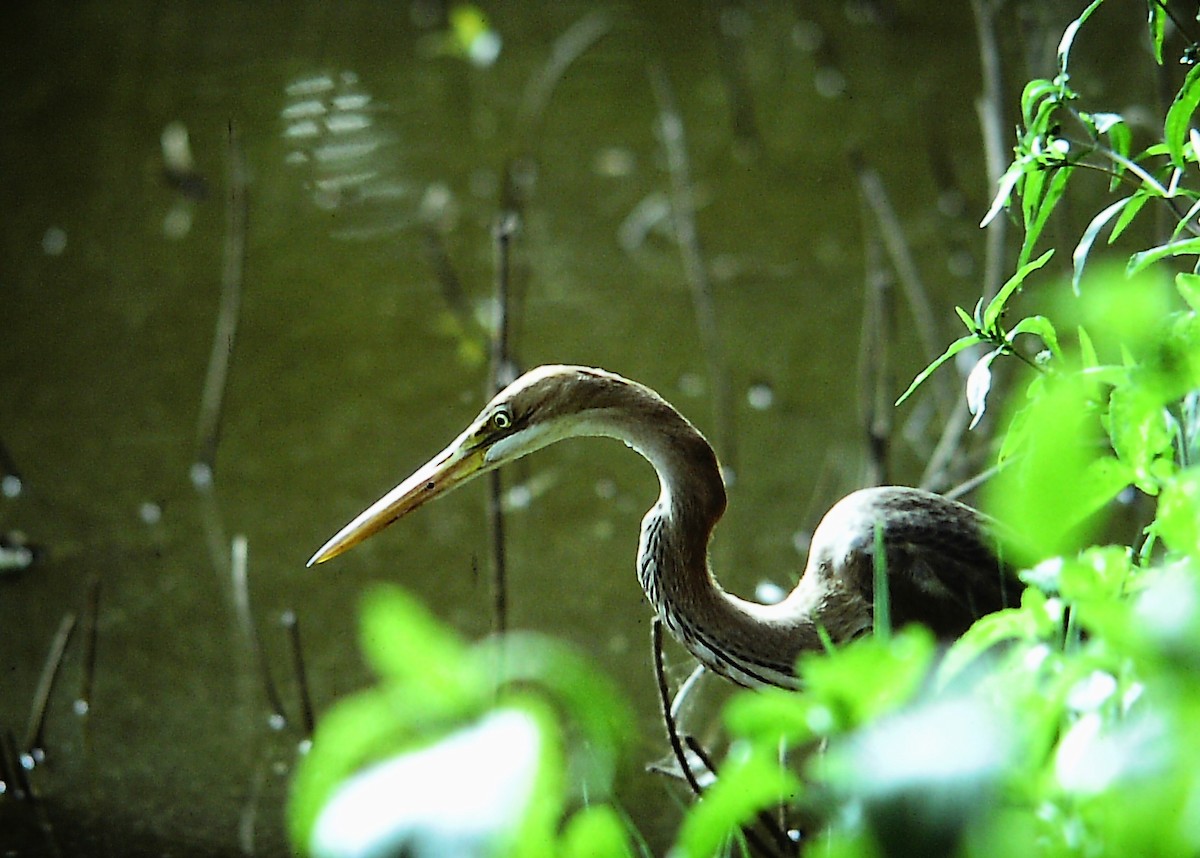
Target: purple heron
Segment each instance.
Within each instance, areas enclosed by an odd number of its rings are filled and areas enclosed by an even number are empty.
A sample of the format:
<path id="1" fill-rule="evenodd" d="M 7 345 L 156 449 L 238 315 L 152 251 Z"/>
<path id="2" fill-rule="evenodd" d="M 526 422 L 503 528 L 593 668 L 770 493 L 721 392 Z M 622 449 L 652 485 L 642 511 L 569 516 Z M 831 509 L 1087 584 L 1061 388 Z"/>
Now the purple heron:
<path id="1" fill-rule="evenodd" d="M 847 641 L 872 629 L 876 547 L 882 545 L 892 622 L 897 626 L 919 621 L 944 640 L 959 636 L 980 616 L 1016 603 L 1022 587 L 1011 568 L 999 559 L 990 520 L 968 506 L 919 489 L 890 486 L 858 490 L 836 503 L 813 533 L 807 565 L 796 587 L 780 603 L 767 605 L 744 600 L 723 590 L 709 568 L 707 547 L 714 527 L 726 508 L 726 492 L 716 455 L 702 433 L 651 388 L 600 369 L 554 365 L 532 369 L 500 392 L 447 448 L 353 519 L 314 554 L 307 565 L 325 562 L 371 536 L 405 514 L 480 475 L 566 438 L 601 435 L 620 439 L 650 462 L 660 480 L 660 496 L 643 520 L 636 563 L 638 579 L 652 607 L 675 637 L 708 668 L 741 685 L 796 687 L 795 664 L 800 653 L 823 649 L 821 628 L 835 644 Z"/>

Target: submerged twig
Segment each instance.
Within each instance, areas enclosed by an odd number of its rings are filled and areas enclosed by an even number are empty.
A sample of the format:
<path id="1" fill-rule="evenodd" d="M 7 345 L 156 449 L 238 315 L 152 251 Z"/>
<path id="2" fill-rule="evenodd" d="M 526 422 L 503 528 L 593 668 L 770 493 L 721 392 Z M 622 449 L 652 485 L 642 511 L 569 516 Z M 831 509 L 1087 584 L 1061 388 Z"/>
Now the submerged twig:
<path id="1" fill-rule="evenodd" d="M 231 576 L 235 609 L 244 642 L 259 673 L 263 689 L 274 721 L 287 723 L 279 694 L 266 661 L 260 635 L 251 612 L 248 588 L 248 542 L 245 536 L 238 534 L 233 538 L 231 548 Z"/>
<path id="2" fill-rule="evenodd" d="M 472 312 L 469 300 L 461 279 L 447 251 L 445 240 L 441 231 L 431 225 L 427 225 L 423 232 L 426 258 L 439 285 L 441 294 L 460 330 L 462 336 L 470 341 L 480 354 L 485 352 L 486 337 Z"/>
<path id="3" fill-rule="evenodd" d="M 248 214 L 245 164 L 235 125 L 231 120 L 228 127 L 228 189 L 226 231 L 224 247 L 220 302 L 209 363 L 202 395 L 196 438 L 196 455 L 191 474 L 194 485 L 204 489 L 212 483 L 219 440 L 224 397 L 240 309 Z"/>
<path id="4" fill-rule="evenodd" d="M 522 127 L 529 129 L 530 134 L 539 125 L 551 95 L 571 65 L 612 29 L 608 14 L 600 11 L 593 11 L 573 23 L 557 38 L 545 63 L 527 82 L 522 98 L 520 113 Z"/>
<path id="5" fill-rule="evenodd" d="M 0 439 L 0 495 L 11 498 L 19 496 L 24 489 L 24 482 L 12 457 L 2 439 Z"/>
<path id="6" fill-rule="evenodd" d="M 32 789 L 28 777 L 28 772 L 20 761 L 21 754 L 17 746 L 15 737 L 10 729 L 4 729 L 0 734 L 0 780 L 4 785 L 4 791 L 6 795 L 11 795 L 17 802 L 33 797 Z"/>
<path id="7" fill-rule="evenodd" d="M 717 58 L 729 107 L 731 126 L 735 144 L 741 148 L 739 154 L 748 154 L 752 151 L 761 148 L 761 140 L 755 115 L 753 91 L 744 59 L 744 48 L 739 42 L 744 40 L 739 36 L 735 36 L 729 28 L 716 23 L 714 37 Z"/>
<path id="8" fill-rule="evenodd" d="M 976 474 L 942 493 L 946 497 L 950 499 L 958 499 L 968 495 L 984 484 L 999 473 L 1014 460 L 1010 459 L 1001 464 L 996 464 Z"/>
<path id="9" fill-rule="evenodd" d="M 75 702 L 75 710 L 77 714 L 84 715 L 90 712 L 95 671 L 98 635 L 98 622 L 101 581 L 100 576 L 94 576 L 90 584 L 84 614 L 82 675 L 79 694 Z"/>
<path id="10" fill-rule="evenodd" d="M 514 376 L 509 349 L 509 313 L 511 258 L 511 241 L 518 227 L 518 213 L 509 208 L 501 214 L 494 228 L 495 252 L 495 331 L 493 336 L 489 378 L 489 396 L 493 396 L 509 383 Z M 498 634 L 507 631 L 507 574 L 503 502 L 503 483 L 500 470 L 489 473 L 488 515 L 491 539 L 493 583 L 493 617 L 494 629 Z"/>
<path id="11" fill-rule="evenodd" d="M 872 229 L 865 231 L 866 258 L 864 286 L 864 319 L 861 327 L 859 388 L 867 451 L 867 473 L 864 483 L 870 487 L 889 483 L 889 463 L 892 405 L 890 366 L 891 316 L 890 277 L 882 263 L 880 242 Z"/>
<path id="12" fill-rule="evenodd" d="M 238 842 L 242 855 L 250 857 L 257 855 L 256 842 L 256 835 L 258 810 L 267 774 L 268 764 L 267 760 L 260 760 L 255 767 L 247 796 L 239 814 L 238 827 Z"/>
<path id="13" fill-rule="evenodd" d="M 691 296 L 702 348 L 713 390 L 715 436 L 722 461 L 728 466 L 736 469 L 736 450 L 734 426 L 734 412 L 717 322 L 711 283 L 704 260 L 695 219 L 695 202 L 687 153 L 683 120 L 677 108 L 668 77 L 661 65 L 653 64 L 648 70 L 657 105 L 659 129 L 671 184 L 671 206 L 673 226 Z"/>
<path id="14" fill-rule="evenodd" d="M 918 485 L 923 488 L 936 491 L 948 484 L 951 479 L 952 464 L 959 454 L 963 437 L 969 426 L 972 417 L 964 398 L 958 401 L 944 425 L 942 433 L 934 450 L 930 456 Z"/>
<path id="15" fill-rule="evenodd" d="M 858 153 L 852 153 L 851 159 L 857 178 L 861 195 L 875 219 L 883 246 L 905 294 L 915 326 L 923 355 L 927 363 L 932 362 L 940 353 L 941 347 L 935 324 L 935 315 L 926 289 L 917 269 L 911 249 L 905 240 L 902 227 L 881 179 L 876 170 L 864 162 Z"/>
<path id="16" fill-rule="evenodd" d="M 70 612 L 64 616 L 54 637 L 40 676 L 33 699 L 24 747 L 38 763 L 44 752 L 44 734 L 47 717 L 49 699 L 55 682 L 61 667 L 65 650 L 76 624 L 76 613 Z"/>
<path id="17" fill-rule="evenodd" d="M 288 609 L 281 615 L 281 622 L 288 634 L 300 708 L 303 729 L 305 738 L 311 737 L 314 729 L 315 721 L 313 707 L 307 679 L 307 672 L 304 660 L 298 618 L 294 610 Z"/>
<path id="18" fill-rule="evenodd" d="M 670 696 L 664 669 L 662 647 L 662 622 L 657 616 L 652 620 L 651 633 L 655 672 L 659 692 L 661 713 L 671 748 L 685 780 L 694 794 L 698 796 L 702 795 L 703 789 L 691 770 L 672 712 Z"/>
<path id="19" fill-rule="evenodd" d="M 1004 100 L 1000 53 L 996 39 L 994 22 L 995 0 L 970 0 L 976 23 L 976 33 L 979 44 L 982 91 L 976 102 L 976 110 L 980 124 L 989 194 L 988 199 L 995 194 L 1001 177 L 1007 168 L 1006 131 L 1002 105 Z M 1007 226 L 1007 218 L 994 216 L 985 227 L 985 257 L 982 280 L 982 295 L 985 305 L 998 293 L 1002 279 Z"/>

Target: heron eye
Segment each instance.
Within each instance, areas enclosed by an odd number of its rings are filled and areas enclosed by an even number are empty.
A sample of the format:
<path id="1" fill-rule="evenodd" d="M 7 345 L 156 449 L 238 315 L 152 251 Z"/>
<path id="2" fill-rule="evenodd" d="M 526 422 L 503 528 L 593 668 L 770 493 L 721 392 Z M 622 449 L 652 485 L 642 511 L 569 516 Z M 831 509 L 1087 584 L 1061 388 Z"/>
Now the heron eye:
<path id="1" fill-rule="evenodd" d="M 493 428 L 499 430 L 504 430 L 510 428 L 512 424 L 512 418 L 511 413 L 505 408 L 497 410 L 492 416 L 491 423 Z"/>

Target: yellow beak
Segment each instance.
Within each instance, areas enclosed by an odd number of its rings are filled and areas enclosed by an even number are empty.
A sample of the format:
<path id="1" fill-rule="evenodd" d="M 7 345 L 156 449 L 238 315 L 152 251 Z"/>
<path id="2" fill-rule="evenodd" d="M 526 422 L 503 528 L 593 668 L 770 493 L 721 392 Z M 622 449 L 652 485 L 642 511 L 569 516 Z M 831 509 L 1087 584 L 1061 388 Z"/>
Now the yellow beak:
<path id="1" fill-rule="evenodd" d="M 446 493 L 488 469 L 485 459 L 486 448 L 469 446 L 465 434 L 406 479 L 362 512 L 325 543 L 307 563 L 309 567 L 332 559 L 383 529 L 396 520 L 424 504 Z"/>

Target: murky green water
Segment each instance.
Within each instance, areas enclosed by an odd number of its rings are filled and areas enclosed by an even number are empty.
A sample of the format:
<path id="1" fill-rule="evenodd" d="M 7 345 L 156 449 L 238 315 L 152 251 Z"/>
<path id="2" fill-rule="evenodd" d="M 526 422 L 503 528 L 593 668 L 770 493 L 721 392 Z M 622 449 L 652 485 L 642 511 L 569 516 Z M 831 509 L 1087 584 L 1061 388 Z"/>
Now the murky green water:
<path id="1" fill-rule="evenodd" d="M 39 671 L 63 614 L 82 611 L 91 579 L 102 581 L 91 714 L 72 714 L 83 671 L 83 636 L 75 635 L 49 705 L 46 763 L 30 775 L 42 799 L 34 806 L 0 797 L 0 852 L 111 855 L 285 854 L 281 808 L 298 731 L 272 732 L 231 601 L 226 555 L 233 534 L 248 537 L 251 606 L 287 707 L 297 713 L 281 611 L 298 613 L 317 710 L 368 681 L 354 644 L 357 596 L 375 580 L 404 583 L 468 636 L 490 628 L 482 490 L 463 491 L 412 517 L 334 564 L 306 571 L 304 561 L 339 525 L 446 443 L 481 404 L 485 375 L 429 259 L 433 229 L 464 288 L 466 314 L 484 317 L 492 279 L 492 229 L 507 163 L 519 158 L 526 204 L 515 257 L 519 302 L 512 343 L 518 361 L 598 364 L 653 385 L 714 434 L 713 385 L 677 247 L 661 211 L 670 191 L 648 66 L 660 62 L 680 106 L 733 412 L 737 480 L 713 558 L 729 589 L 749 595 L 764 578 L 789 586 L 803 564 L 802 535 L 832 499 L 860 484 L 863 460 L 857 386 L 865 219 L 847 153 L 858 149 L 887 185 L 921 269 L 940 301 L 973 302 L 982 237 L 973 227 L 987 202 L 974 108 L 979 65 L 968 4 L 907 4 L 881 23 L 858 20 L 839 6 L 523 3 L 490 10 L 504 48 L 490 69 L 429 53 L 431 32 L 405 2 L 340 3 L 21 3 L 5 12 L 0 208 L 0 436 L 25 481 L 22 495 L 2 501 L 2 524 L 47 548 L 44 563 L 0 580 L 0 725 L 22 740 Z M 655 494 L 652 472 L 617 443 L 583 441 L 547 451 L 507 478 L 531 488 L 532 501 L 509 517 L 512 624 L 562 636 L 588 652 L 629 690 L 643 721 L 621 797 L 656 850 L 665 846 L 679 816 L 669 785 L 639 768 L 664 753 L 648 653 L 649 616 L 632 573 L 638 521 Z M 217 308 L 225 227 L 226 124 L 236 122 L 250 178 L 244 293 L 212 496 L 198 495 L 189 481 L 197 413 Z M 587 15 L 602 34 L 564 73 L 536 123 L 521 112 L 528 84 L 548 62 L 556 39 Z M 194 200 L 164 181 L 160 134 L 172 122 L 185 124 L 208 197 Z M 909 342 L 893 356 L 898 389 L 924 362 Z M 340 130 L 302 124 L 338 112 Z"/>

